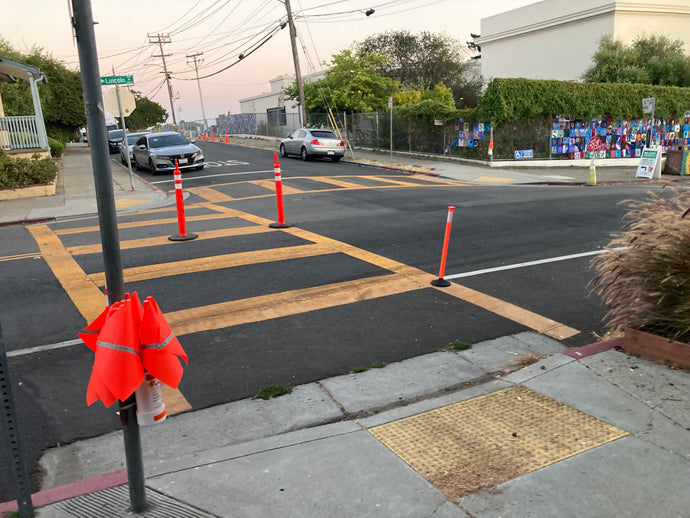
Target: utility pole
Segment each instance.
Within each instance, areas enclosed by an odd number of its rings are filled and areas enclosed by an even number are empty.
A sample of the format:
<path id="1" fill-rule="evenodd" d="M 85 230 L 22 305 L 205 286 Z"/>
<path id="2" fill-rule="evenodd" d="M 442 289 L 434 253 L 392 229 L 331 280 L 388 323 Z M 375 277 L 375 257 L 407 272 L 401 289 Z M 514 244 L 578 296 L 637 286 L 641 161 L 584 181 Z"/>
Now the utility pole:
<path id="1" fill-rule="evenodd" d="M 168 90 L 171 112 L 175 129 L 178 128 L 174 109 L 172 87 L 170 81 L 170 75 L 168 72 L 165 59 L 166 56 L 172 55 L 163 53 L 163 44 L 171 43 L 171 40 L 168 34 L 163 35 L 159 33 L 153 36 L 148 33 L 149 43 L 154 43 L 159 45 L 161 54 L 152 56 L 162 58 L 163 67 Z"/>
<path id="2" fill-rule="evenodd" d="M 208 129 L 207 121 L 204 107 L 202 93 L 201 89 L 198 69 L 198 65 L 203 62 L 203 58 L 199 57 L 203 55 L 203 52 L 197 52 L 193 54 L 189 54 L 185 57 L 192 59 L 194 65 L 196 76 L 198 89 L 200 100 L 203 119 L 204 126 L 204 130 Z M 188 60 L 187 62 L 189 65 L 190 63 Z"/>
<path id="3" fill-rule="evenodd" d="M 298 52 L 296 41 L 296 31 L 291 9 L 290 0 L 284 0 L 286 8 L 290 34 L 292 51 L 295 71 L 298 94 L 300 114 L 300 122 L 303 127 L 306 125 L 307 120 L 306 115 L 305 98 L 302 78 L 299 61 Z"/>

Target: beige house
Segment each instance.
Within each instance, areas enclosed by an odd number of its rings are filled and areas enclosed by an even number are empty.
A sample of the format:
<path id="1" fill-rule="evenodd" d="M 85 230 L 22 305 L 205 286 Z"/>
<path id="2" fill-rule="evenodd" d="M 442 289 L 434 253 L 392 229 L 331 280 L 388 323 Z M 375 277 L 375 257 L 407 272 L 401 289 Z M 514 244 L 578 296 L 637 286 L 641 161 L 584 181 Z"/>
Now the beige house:
<path id="1" fill-rule="evenodd" d="M 482 76 L 487 80 L 500 77 L 521 77 L 535 79 L 578 80 L 592 63 L 591 58 L 597 49 L 602 36 L 609 34 L 625 43 L 630 43 L 640 35 L 664 35 L 674 40 L 679 39 L 685 42 L 686 52 L 690 52 L 690 0 L 544 0 L 527 6 L 482 19 L 480 37 L 474 41 L 481 46 Z"/>

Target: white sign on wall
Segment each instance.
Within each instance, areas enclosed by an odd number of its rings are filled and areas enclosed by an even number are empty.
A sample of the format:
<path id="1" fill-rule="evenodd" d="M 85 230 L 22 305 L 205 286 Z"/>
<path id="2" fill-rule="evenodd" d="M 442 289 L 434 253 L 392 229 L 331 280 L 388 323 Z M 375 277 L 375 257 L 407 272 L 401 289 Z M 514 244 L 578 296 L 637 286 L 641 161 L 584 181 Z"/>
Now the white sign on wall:
<path id="1" fill-rule="evenodd" d="M 641 159 L 636 173 L 636 177 L 651 178 L 655 177 L 660 178 L 661 176 L 661 169 L 660 165 L 661 159 L 661 147 L 657 146 L 648 147 L 644 147 L 641 154 Z"/>

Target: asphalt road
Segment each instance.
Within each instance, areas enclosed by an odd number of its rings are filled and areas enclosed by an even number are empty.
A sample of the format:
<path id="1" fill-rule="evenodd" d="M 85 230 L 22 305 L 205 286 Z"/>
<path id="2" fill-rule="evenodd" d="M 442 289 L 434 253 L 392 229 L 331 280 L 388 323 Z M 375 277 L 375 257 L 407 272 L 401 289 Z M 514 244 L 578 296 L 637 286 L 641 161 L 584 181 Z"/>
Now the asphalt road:
<path id="1" fill-rule="evenodd" d="M 326 161 L 281 160 L 286 218 L 292 229 L 271 230 L 267 223 L 276 221 L 272 151 L 202 142 L 209 164 L 203 171 L 184 173 L 183 187 L 190 195 L 185 204 L 188 232 L 200 234 L 197 240 L 174 243 L 166 238 L 178 232 L 174 206 L 120 217 L 119 222 L 126 290 L 155 298 L 191 358 L 176 397 L 191 410 L 253 396 L 266 385 L 299 385 L 381 362 L 392 362 L 438 350 L 456 339 L 471 343 L 532 329 L 546 318 L 576 332 L 563 343 L 583 346 L 603 331 L 601 306 L 588 293 L 590 256 L 563 257 L 599 251 L 622 225 L 620 200 L 642 196 L 648 187 L 465 186 L 449 181 Z M 27 463 L 34 469 L 42 449 L 120 429 L 114 409 L 84 403 L 93 358 L 89 350 L 74 339 L 87 322 L 85 307 L 98 306 L 103 284 L 97 219 L 89 218 L 32 227 L 0 228 L 2 283 L 0 287 L 0 318 Z M 507 311 L 496 313 L 455 291 L 433 288 L 427 281 L 438 273 L 448 205 L 456 206 L 445 274 L 485 298 L 526 310 L 537 316 L 515 321 Z M 172 176 L 153 176 L 143 170 L 140 174 L 163 190 L 172 190 Z M 0 469 L 0 502 L 13 498 L 9 475 Z M 40 249 L 34 236 L 39 231 L 54 240 L 51 249 Z M 0 465 L 8 466 L 4 448 L 0 448 Z M 79 298 L 88 291 L 88 304 Z"/>

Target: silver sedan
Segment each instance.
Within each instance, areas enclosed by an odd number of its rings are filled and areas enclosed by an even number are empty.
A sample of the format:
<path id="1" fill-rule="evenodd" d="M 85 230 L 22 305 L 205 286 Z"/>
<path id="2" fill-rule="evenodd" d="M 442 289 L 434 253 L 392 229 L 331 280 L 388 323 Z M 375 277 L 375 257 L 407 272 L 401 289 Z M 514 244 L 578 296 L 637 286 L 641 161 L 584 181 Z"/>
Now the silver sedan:
<path id="1" fill-rule="evenodd" d="M 317 157 L 322 157 L 331 158 L 332 162 L 337 162 L 345 155 L 345 149 L 344 142 L 331 131 L 322 129 L 311 129 L 303 128 L 295 131 L 287 138 L 282 140 L 280 146 L 280 156 L 285 157 L 292 155 L 296 155 L 300 156 L 302 160 L 307 160 Z"/>
<path id="2" fill-rule="evenodd" d="M 119 149 L 120 159 L 123 164 L 127 164 L 126 153 L 129 151 L 130 159 L 133 163 L 133 150 L 134 146 L 137 141 L 141 136 L 150 133 L 148 132 L 139 132 L 135 133 L 127 133 L 127 145 L 125 149 L 124 139 L 119 145 Z"/>
<path id="3" fill-rule="evenodd" d="M 191 169 L 202 170 L 205 164 L 203 151 L 179 133 L 169 132 L 147 134 L 140 137 L 136 142 L 133 149 L 133 168 L 147 167 L 154 175 L 160 172 L 172 172 L 175 168 L 176 159 L 180 170 Z"/>

